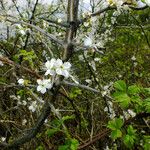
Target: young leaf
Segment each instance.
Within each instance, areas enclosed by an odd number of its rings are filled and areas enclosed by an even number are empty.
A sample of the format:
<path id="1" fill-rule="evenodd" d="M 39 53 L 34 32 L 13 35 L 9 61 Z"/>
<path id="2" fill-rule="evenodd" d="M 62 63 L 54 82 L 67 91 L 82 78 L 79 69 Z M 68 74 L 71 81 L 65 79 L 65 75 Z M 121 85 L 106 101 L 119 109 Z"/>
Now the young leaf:
<path id="1" fill-rule="evenodd" d="M 131 101 L 130 97 L 125 93 L 121 92 L 115 92 L 113 95 L 113 96 L 118 103 L 119 103 L 121 107 L 126 108 L 128 107 Z"/>
<path id="2" fill-rule="evenodd" d="M 54 135 L 55 133 L 59 131 L 59 129 L 48 129 L 46 132 L 46 136 L 47 134 L 49 138 L 50 137 Z"/>
<path id="3" fill-rule="evenodd" d="M 134 126 L 130 125 L 129 126 L 127 130 L 128 134 L 131 135 L 135 135 L 136 131 L 133 127 Z"/>
<path id="4" fill-rule="evenodd" d="M 129 126 L 127 129 L 127 135 L 125 135 L 125 137 L 123 139 L 124 144 L 129 148 L 132 148 L 135 142 L 136 138 L 136 130 L 132 127 L 134 126 L 130 125 Z"/>
<path id="5" fill-rule="evenodd" d="M 115 82 L 114 85 L 115 89 L 123 92 L 126 92 L 126 85 L 125 81 L 121 80 L 119 80 Z"/>
<path id="6" fill-rule="evenodd" d="M 71 139 L 71 144 L 70 149 L 73 150 L 77 150 L 79 145 L 79 144 L 78 140 L 74 139 Z"/>
<path id="7" fill-rule="evenodd" d="M 138 86 L 134 85 L 130 86 L 128 88 L 128 94 L 133 95 L 139 94 L 140 90 L 140 88 Z"/>
<path id="8" fill-rule="evenodd" d="M 123 139 L 124 144 L 129 148 L 132 148 L 134 144 L 134 140 L 133 136 L 131 136 L 127 134 Z"/>
<path id="9" fill-rule="evenodd" d="M 150 113 L 150 98 L 148 98 L 144 100 L 144 107 L 147 113 Z"/>
<path id="10" fill-rule="evenodd" d="M 112 130 L 114 130 L 121 129 L 121 128 L 123 125 L 123 120 L 120 118 L 116 118 L 113 120 L 108 122 L 108 126 L 106 126 Z"/>
<path id="11" fill-rule="evenodd" d="M 114 139 L 114 140 L 120 137 L 122 137 L 122 132 L 121 131 L 117 129 L 117 130 L 112 131 L 111 134 L 112 139 Z"/>

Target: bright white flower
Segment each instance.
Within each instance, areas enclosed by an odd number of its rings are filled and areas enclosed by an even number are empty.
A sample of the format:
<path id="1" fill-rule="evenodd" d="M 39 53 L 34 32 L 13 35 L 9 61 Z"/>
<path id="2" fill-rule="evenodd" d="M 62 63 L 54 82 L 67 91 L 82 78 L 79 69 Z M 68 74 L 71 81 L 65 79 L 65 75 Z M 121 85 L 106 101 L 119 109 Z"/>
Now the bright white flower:
<path id="1" fill-rule="evenodd" d="M 145 2 L 149 7 L 150 5 L 150 0 L 145 0 Z"/>
<path id="2" fill-rule="evenodd" d="M 29 97 L 26 99 L 29 101 L 33 100 Z"/>
<path id="3" fill-rule="evenodd" d="M 137 62 L 134 62 L 134 67 L 135 67 L 139 64 Z"/>
<path id="4" fill-rule="evenodd" d="M 19 30 L 19 32 L 21 35 L 25 35 L 27 33 L 23 30 Z"/>
<path id="5" fill-rule="evenodd" d="M 45 119 L 44 123 L 47 123 L 48 121 L 48 119 Z"/>
<path id="6" fill-rule="evenodd" d="M 122 75 L 120 74 L 117 76 L 120 78 L 122 78 Z"/>
<path id="7" fill-rule="evenodd" d="M 79 55 L 78 58 L 80 61 L 83 61 L 84 59 L 83 55 Z"/>
<path id="8" fill-rule="evenodd" d="M 91 47 L 93 42 L 92 43 L 92 39 L 88 37 L 84 40 L 84 46 L 88 46 Z"/>
<path id="9" fill-rule="evenodd" d="M 22 102 L 22 106 L 23 104 L 24 106 L 28 104 L 27 103 L 24 99 Z"/>
<path id="10" fill-rule="evenodd" d="M 4 142 L 6 139 L 6 137 L 1 137 L 1 140 Z"/>
<path id="11" fill-rule="evenodd" d="M 59 18 L 57 21 L 59 23 L 63 22 L 61 21 L 63 20 Z"/>
<path id="12" fill-rule="evenodd" d="M 87 27 L 91 24 L 88 22 L 84 22 L 84 26 Z"/>
<path id="13" fill-rule="evenodd" d="M 0 66 L 3 66 L 4 65 L 2 61 L 0 61 Z"/>
<path id="14" fill-rule="evenodd" d="M 146 4 L 139 0 L 138 2 L 137 0 L 137 6 L 138 8 L 143 7 L 147 6 L 146 5 Z"/>
<path id="15" fill-rule="evenodd" d="M 69 72 L 71 67 L 71 64 L 68 62 L 64 62 L 63 64 L 62 60 L 57 60 L 56 64 L 58 67 L 56 69 L 56 73 L 59 75 L 61 75 L 65 77 L 66 78 L 70 77 L 69 76 Z"/>
<path id="16" fill-rule="evenodd" d="M 84 80 L 89 84 L 93 82 L 89 79 Z"/>
<path id="17" fill-rule="evenodd" d="M 43 94 L 47 91 L 45 90 L 52 88 L 52 84 L 50 79 L 42 79 L 44 80 L 38 79 L 37 82 L 39 85 L 37 87 L 37 91 L 39 91 Z"/>
<path id="18" fill-rule="evenodd" d="M 56 60 L 57 59 L 53 58 L 51 60 L 46 62 L 45 65 L 47 70 L 45 74 L 45 75 L 49 75 L 48 74 L 53 76 L 54 75 L 56 74 L 55 70 L 55 66 Z"/>
<path id="19" fill-rule="evenodd" d="M 53 58 L 54 59 L 50 59 L 52 60 L 46 62 L 45 65 L 47 70 L 45 74 L 46 75 L 48 75 L 49 74 L 53 76 L 57 74 L 57 75 L 61 75 L 65 77 L 66 78 L 67 78 L 71 75 L 69 73 L 71 66 L 72 65 L 68 62 L 66 62 L 62 63 L 64 62 L 60 59 L 57 59 L 57 60 Z"/>
<path id="20" fill-rule="evenodd" d="M 136 57 L 134 56 L 132 56 L 131 60 L 135 61 L 136 59 Z"/>
<path id="21" fill-rule="evenodd" d="M 19 79 L 18 82 L 20 85 L 24 85 L 24 79 Z"/>
<path id="22" fill-rule="evenodd" d="M 95 60 L 94 61 L 98 62 L 98 61 L 102 60 L 101 59 L 97 57 L 93 59 Z"/>
<path id="23" fill-rule="evenodd" d="M 29 110 L 32 110 L 30 111 L 35 112 L 37 107 L 37 102 L 35 101 L 34 100 L 30 106 L 29 105 Z"/>
<path id="24" fill-rule="evenodd" d="M 104 110 L 104 112 L 108 112 L 108 107 L 105 107 Z"/>

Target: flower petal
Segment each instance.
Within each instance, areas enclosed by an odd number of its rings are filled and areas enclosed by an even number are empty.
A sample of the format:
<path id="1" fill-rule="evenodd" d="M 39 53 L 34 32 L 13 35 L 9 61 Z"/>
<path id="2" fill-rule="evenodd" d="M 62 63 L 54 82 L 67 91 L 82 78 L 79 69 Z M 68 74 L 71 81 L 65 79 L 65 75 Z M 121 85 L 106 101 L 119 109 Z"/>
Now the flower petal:
<path id="1" fill-rule="evenodd" d="M 46 91 L 46 88 L 44 86 L 41 90 L 41 92 L 43 95 Z"/>
<path id="2" fill-rule="evenodd" d="M 70 69 L 71 65 L 69 62 L 65 62 L 63 65 L 64 68 L 66 69 Z"/>

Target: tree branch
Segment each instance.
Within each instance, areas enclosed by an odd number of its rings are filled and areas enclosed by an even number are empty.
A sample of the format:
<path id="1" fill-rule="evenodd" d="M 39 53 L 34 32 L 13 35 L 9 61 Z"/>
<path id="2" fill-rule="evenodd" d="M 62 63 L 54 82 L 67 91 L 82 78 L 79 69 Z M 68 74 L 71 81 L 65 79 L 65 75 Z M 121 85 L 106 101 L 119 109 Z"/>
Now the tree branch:
<path id="1" fill-rule="evenodd" d="M 51 34 L 50 34 L 44 30 L 39 27 L 29 23 L 27 23 L 23 21 L 15 21 L 8 19 L 5 20 L 8 21 L 12 23 L 21 24 L 23 24 L 35 29 L 36 30 L 40 32 L 48 37 L 56 43 L 60 44 L 58 45 L 62 45 L 65 43 L 63 41 L 58 39 L 58 38 Z"/>
<path id="2" fill-rule="evenodd" d="M 73 83 L 71 83 L 67 81 L 64 81 L 60 83 L 62 83 L 62 84 L 76 87 L 82 88 L 96 93 L 100 93 L 101 92 L 95 89 L 84 85 Z"/>

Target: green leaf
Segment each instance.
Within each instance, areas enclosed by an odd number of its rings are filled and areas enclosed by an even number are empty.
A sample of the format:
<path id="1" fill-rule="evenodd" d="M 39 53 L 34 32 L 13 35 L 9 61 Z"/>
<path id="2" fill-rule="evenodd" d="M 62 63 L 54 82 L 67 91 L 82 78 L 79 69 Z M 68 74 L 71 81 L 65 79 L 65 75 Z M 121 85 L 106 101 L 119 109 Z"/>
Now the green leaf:
<path id="1" fill-rule="evenodd" d="M 132 148 L 134 144 L 134 140 L 133 136 L 131 136 L 127 134 L 123 139 L 124 144 L 129 148 Z"/>
<path id="2" fill-rule="evenodd" d="M 123 119 L 119 118 L 115 118 L 114 120 L 108 122 L 108 123 L 107 127 L 111 129 L 112 130 L 114 130 L 121 129 L 121 128 L 123 125 Z"/>
<path id="3" fill-rule="evenodd" d="M 121 107 L 126 108 L 128 107 L 131 101 L 130 97 L 125 93 L 121 92 L 115 92 L 113 95 L 113 96 L 118 103 L 119 103 Z"/>
<path id="4" fill-rule="evenodd" d="M 40 145 L 40 146 L 37 147 L 36 150 L 44 150 L 44 147 Z"/>
<path id="5" fill-rule="evenodd" d="M 122 137 L 122 132 L 119 130 L 115 130 L 111 132 L 111 136 L 113 140 L 114 138 L 114 140 L 120 137 Z"/>
<path id="6" fill-rule="evenodd" d="M 63 122 L 67 120 L 74 119 L 75 119 L 75 116 L 73 115 L 69 116 L 63 116 L 62 119 Z"/>
<path id="7" fill-rule="evenodd" d="M 119 80 L 115 82 L 114 85 L 115 89 L 123 92 L 126 92 L 126 85 L 125 81 L 121 80 Z"/>
<path id="8" fill-rule="evenodd" d="M 144 136 L 144 147 L 143 145 L 144 149 L 145 150 L 150 150 L 150 145 L 149 147 L 150 143 L 150 136 Z"/>
<path id="9" fill-rule="evenodd" d="M 145 109 L 147 113 L 150 113 L 150 97 L 146 99 L 145 99 L 143 103 Z"/>
<path id="10" fill-rule="evenodd" d="M 69 150 L 69 145 L 62 145 L 58 147 L 58 150 Z"/>
<path id="11" fill-rule="evenodd" d="M 69 97 L 72 98 L 72 99 L 77 97 L 77 96 L 82 94 L 82 92 L 79 88 L 75 87 L 76 88 L 72 88 L 70 94 L 69 92 Z"/>
<path id="12" fill-rule="evenodd" d="M 58 150 L 77 150 L 79 145 L 79 144 L 78 140 L 74 139 L 69 139 L 65 141 L 65 145 L 63 145 L 59 146 Z"/>
<path id="13" fill-rule="evenodd" d="M 74 139 L 71 139 L 71 144 L 70 149 L 73 150 L 77 150 L 79 145 L 79 144 L 78 140 Z"/>
<path id="14" fill-rule="evenodd" d="M 54 136 L 53 135 L 57 132 L 61 130 L 57 129 L 49 129 L 46 131 L 46 135 L 48 135 L 48 137 Z"/>
<path id="15" fill-rule="evenodd" d="M 136 131 L 133 127 L 132 125 L 129 125 L 127 129 L 127 135 L 124 136 L 123 141 L 125 145 L 129 148 L 132 148 L 134 144 L 136 139 L 137 139 L 136 136 Z"/>
<path id="16" fill-rule="evenodd" d="M 129 125 L 129 126 L 127 130 L 128 134 L 131 135 L 135 135 L 136 134 L 136 130 L 134 129 L 132 125 Z"/>
<path id="17" fill-rule="evenodd" d="M 138 86 L 134 85 L 130 86 L 128 88 L 128 94 L 133 95 L 139 94 L 140 90 L 140 88 Z"/>

